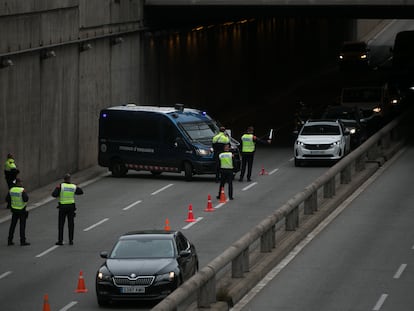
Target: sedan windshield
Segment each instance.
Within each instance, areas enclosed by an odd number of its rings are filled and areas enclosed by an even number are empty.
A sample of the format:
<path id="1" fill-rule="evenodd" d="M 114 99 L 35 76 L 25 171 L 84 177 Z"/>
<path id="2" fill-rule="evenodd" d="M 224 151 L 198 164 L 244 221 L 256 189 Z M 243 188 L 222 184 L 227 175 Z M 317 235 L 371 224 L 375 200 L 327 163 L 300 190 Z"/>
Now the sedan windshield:
<path id="1" fill-rule="evenodd" d="M 109 257 L 109 258 L 114 259 L 137 258 L 170 258 L 174 256 L 174 248 L 172 240 L 166 239 L 130 239 L 126 240 L 121 240 L 116 244 Z"/>
<path id="2" fill-rule="evenodd" d="M 338 126 L 336 125 L 331 125 L 322 124 L 318 125 L 314 125 L 304 126 L 302 130 L 301 135 L 340 135 L 340 130 Z"/>

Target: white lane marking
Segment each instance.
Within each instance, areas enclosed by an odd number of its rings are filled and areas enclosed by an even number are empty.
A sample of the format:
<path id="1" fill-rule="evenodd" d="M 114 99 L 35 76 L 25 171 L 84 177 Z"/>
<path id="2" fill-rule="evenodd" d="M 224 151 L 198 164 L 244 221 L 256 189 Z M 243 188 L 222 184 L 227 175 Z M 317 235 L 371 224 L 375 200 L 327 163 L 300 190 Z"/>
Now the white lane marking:
<path id="1" fill-rule="evenodd" d="M 375 305 L 372 310 L 375 311 L 376 311 L 380 310 L 385 301 L 388 296 L 388 294 L 382 294 Z"/>
<path id="2" fill-rule="evenodd" d="M 401 265 L 394 275 L 393 278 L 396 279 L 400 278 L 402 274 L 407 266 L 407 264 L 401 264 Z"/>
<path id="3" fill-rule="evenodd" d="M 61 309 L 58 311 L 66 311 L 70 309 L 70 308 L 74 306 L 79 302 L 75 301 L 73 301 L 71 302 L 65 306 Z"/>
<path id="4" fill-rule="evenodd" d="M 175 184 L 168 184 L 168 185 L 160 189 L 155 191 L 156 192 L 151 193 L 151 195 L 153 195 L 157 194 L 162 191 L 163 191 L 168 188 L 174 185 Z"/>
<path id="5" fill-rule="evenodd" d="M 199 217 L 194 221 L 196 222 L 192 222 L 181 228 L 184 230 L 189 228 L 196 224 L 198 222 L 202 220 L 203 218 L 204 217 Z"/>
<path id="6" fill-rule="evenodd" d="M 350 196 L 329 215 L 310 233 L 299 243 L 294 248 L 279 264 L 264 277 L 262 281 L 258 283 L 255 287 L 238 302 L 230 311 L 240 311 L 253 299 L 255 295 L 269 283 L 292 259 L 309 243 L 327 226 L 357 197 L 395 161 L 402 154 L 405 149 L 403 149 L 396 154 L 392 159 L 388 161 L 381 167 Z"/>
<path id="7" fill-rule="evenodd" d="M 220 203 L 213 208 L 218 209 L 225 205 L 225 203 Z"/>
<path id="8" fill-rule="evenodd" d="M 85 232 L 90 230 L 109 220 L 109 218 L 106 218 L 93 225 L 89 227 L 84 229 L 83 231 L 85 231 Z"/>
<path id="9" fill-rule="evenodd" d="M 139 200 L 123 208 L 123 210 L 127 210 L 138 204 L 142 202 L 142 200 Z"/>
<path id="10" fill-rule="evenodd" d="M 278 168 L 275 169 L 269 172 L 269 175 L 271 175 L 275 173 L 280 169 Z"/>
<path id="11" fill-rule="evenodd" d="M 256 182 L 252 182 L 254 183 L 251 183 L 245 187 L 241 189 L 243 190 L 241 191 L 245 191 L 253 187 L 259 183 Z"/>
<path id="12" fill-rule="evenodd" d="M 39 258 L 54 250 L 60 246 L 57 245 L 55 245 L 53 246 L 41 253 L 35 256 L 37 258 Z"/>
<path id="13" fill-rule="evenodd" d="M 12 271 L 8 271 L 0 275 L 0 279 L 2 279 L 6 277 L 12 273 Z"/>

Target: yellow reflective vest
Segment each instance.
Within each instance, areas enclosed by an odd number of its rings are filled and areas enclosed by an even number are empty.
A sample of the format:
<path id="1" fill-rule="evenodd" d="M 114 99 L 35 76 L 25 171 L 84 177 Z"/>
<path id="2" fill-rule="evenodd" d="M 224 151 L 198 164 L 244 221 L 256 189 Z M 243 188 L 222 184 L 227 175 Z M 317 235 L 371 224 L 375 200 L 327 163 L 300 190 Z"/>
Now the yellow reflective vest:
<path id="1" fill-rule="evenodd" d="M 220 167 L 223 169 L 233 169 L 233 154 L 230 152 L 222 152 L 224 153 L 220 153 L 219 157 L 220 161 Z"/>
<path id="2" fill-rule="evenodd" d="M 245 134 L 241 137 L 242 143 L 242 152 L 250 153 L 255 151 L 255 147 L 254 136 L 253 134 Z"/>
<path id="3" fill-rule="evenodd" d="M 26 204 L 23 200 L 23 198 L 22 194 L 24 190 L 24 188 L 15 186 L 16 187 L 12 187 L 9 192 L 11 201 L 10 201 L 12 209 L 21 210 L 25 208 Z"/>
<path id="4" fill-rule="evenodd" d="M 61 186 L 60 194 L 60 198 L 59 203 L 62 205 L 75 203 L 75 199 L 74 198 L 76 189 L 76 185 L 74 184 L 66 183 L 62 183 Z"/>

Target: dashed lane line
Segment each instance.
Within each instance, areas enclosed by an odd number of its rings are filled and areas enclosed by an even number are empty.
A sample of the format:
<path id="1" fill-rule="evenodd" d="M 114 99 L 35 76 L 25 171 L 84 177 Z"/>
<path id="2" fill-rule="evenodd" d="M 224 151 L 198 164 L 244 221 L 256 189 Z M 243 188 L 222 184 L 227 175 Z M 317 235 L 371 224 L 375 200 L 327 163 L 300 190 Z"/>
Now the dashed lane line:
<path id="1" fill-rule="evenodd" d="M 98 222 L 87 228 L 83 229 L 84 232 L 86 232 L 96 227 L 109 220 L 109 218 L 106 218 Z"/>
<path id="2" fill-rule="evenodd" d="M 407 266 L 407 264 L 401 264 L 400 266 L 394 275 L 393 278 L 396 279 L 400 278 L 402 274 Z"/>
<path id="3" fill-rule="evenodd" d="M 372 310 L 375 311 L 379 311 L 383 305 L 388 296 L 388 294 L 382 294 L 375 305 Z"/>
<path id="4" fill-rule="evenodd" d="M 45 255 L 59 247 L 58 245 L 55 245 L 53 246 L 39 254 L 34 257 L 39 258 Z"/>
<path id="5" fill-rule="evenodd" d="M 0 279 L 2 279 L 6 277 L 12 273 L 12 271 L 6 271 L 8 272 L 4 272 L 4 273 L 0 275 Z"/>
<path id="6" fill-rule="evenodd" d="M 141 200 L 139 200 L 123 208 L 123 210 L 127 210 L 138 204 L 139 204 L 143 201 Z"/>
<path id="7" fill-rule="evenodd" d="M 174 185 L 175 184 L 169 184 L 164 187 L 160 188 L 160 189 L 155 191 L 152 193 L 151 194 L 151 195 L 155 195 L 161 192 Z"/>

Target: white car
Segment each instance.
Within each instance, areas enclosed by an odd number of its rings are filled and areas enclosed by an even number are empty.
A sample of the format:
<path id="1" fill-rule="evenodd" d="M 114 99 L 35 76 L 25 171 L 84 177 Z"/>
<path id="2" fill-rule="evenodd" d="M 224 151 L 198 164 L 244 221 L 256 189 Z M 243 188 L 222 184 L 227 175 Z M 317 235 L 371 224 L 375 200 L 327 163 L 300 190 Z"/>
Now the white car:
<path id="1" fill-rule="evenodd" d="M 308 120 L 303 126 L 300 131 L 294 145 L 294 158 L 295 166 L 299 166 L 306 162 L 315 161 L 331 161 L 335 162 L 340 160 L 350 152 L 350 134 L 340 120 Z"/>

